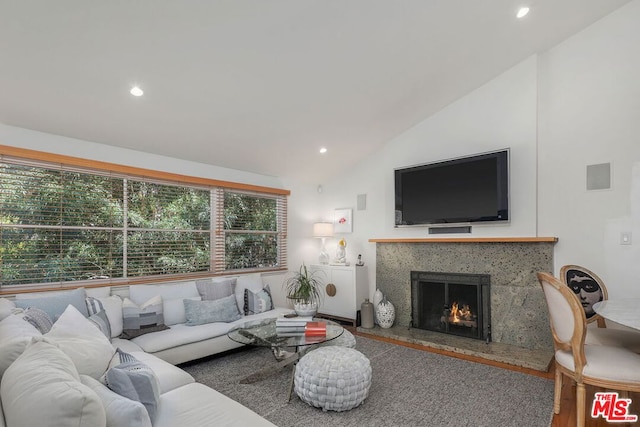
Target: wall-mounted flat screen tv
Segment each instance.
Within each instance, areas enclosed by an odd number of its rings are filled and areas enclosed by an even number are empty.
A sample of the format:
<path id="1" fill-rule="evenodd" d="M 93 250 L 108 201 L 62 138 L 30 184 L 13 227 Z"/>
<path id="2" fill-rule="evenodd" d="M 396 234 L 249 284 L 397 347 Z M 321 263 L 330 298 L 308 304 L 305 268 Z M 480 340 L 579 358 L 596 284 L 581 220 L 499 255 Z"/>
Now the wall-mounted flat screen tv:
<path id="1" fill-rule="evenodd" d="M 509 150 L 498 151 L 399 169 L 395 169 L 395 226 L 404 226 L 440 224 L 453 224 L 483 222 L 509 222 Z"/>

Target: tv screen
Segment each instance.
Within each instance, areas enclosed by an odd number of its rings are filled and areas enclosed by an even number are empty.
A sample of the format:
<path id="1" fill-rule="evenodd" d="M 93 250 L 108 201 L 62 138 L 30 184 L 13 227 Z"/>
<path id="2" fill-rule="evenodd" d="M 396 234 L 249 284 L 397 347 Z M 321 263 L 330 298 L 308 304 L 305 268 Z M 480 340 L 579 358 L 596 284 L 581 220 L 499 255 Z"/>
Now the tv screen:
<path id="1" fill-rule="evenodd" d="M 508 166 L 509 154 L 508 150 L 494 152 L 395 170 L 395 222 L 397 226 L 503 221 L 509 221 L 509 170 Z"/>

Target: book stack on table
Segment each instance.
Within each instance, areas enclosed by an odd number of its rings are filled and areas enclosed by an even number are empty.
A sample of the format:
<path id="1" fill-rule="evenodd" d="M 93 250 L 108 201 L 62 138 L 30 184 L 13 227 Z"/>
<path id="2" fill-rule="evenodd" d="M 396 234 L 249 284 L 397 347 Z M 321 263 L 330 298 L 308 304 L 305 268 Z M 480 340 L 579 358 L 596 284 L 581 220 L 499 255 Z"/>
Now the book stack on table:
<path id="1" fill-rule="evenodd" d="M 305 336 L 310 337 L 322 337 L 326 336 L 326 322 L 320 321 L 312 321 L 306 323 L 305 330 Z"/>
<path id="2" fill-rule="evenodd" d="M 297 316 L 295 317 L 280 317 L 276 319 L 276 332 L 278 336 L 304 336 L 307 323 L 312 321 L 312 316 Z"/>

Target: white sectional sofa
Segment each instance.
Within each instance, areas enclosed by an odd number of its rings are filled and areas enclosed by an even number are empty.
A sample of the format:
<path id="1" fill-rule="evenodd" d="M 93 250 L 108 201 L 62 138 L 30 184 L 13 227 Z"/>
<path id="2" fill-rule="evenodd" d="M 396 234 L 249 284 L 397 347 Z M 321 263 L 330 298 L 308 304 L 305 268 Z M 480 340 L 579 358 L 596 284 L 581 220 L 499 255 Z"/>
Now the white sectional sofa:
<path id="1" fill-rule="evenodd" d="M 243 406 L 211 388 L 195 382 L 193 377 L 175 365 L 243 346 L 226 337 L 227 330 L 248 320 L 273 317 L 293 310 L 265 305 L 263 284 L 259 275 L 248 275 L 231 281 L 224 279 L 130 286 L 112 293 L 110 288 L 105 288 L 16 295 L 15 299 L 0 298 L 0 427 L 31 425 L 126 427 L 131 426 L 273 426 L 270 422 Z M 127 339 L 123 338 L 133 323 L 127 313 L 127 306 L 144 310 L 145 304 L 162 308 L 162 318 L 166 319 L 165 325 L 153 325 L 157 330 Z M 211 321 L 209 308 L 218 309 L 224 298 L 226 307 L 231 307 L 229 289 L 233 290 L 234 302 L 246 309 L 245 293 L 250 296 L 251 314 L 239 314 L 234 321 Z M 30 309 L 39 305 L 53 313 L 52 326 L 33 314 L 41 315 L 41 311 Z M 85 299 L 86 313 L 79 303 L 79 293 Z M 125 391 L 120 390 L 121 378 L 115 374 L 124 375 Z M 55 300 L 56 310 L 47 305 L 47 301 Z M 51 329 L 43 334 L 36 326 Z M 65 301 L 66 297 L 75 298 L 72 302 Z M 97 308 L 102 314 L 92 314 Z M 131 386 L 137 395 L 131 396 Z"/>

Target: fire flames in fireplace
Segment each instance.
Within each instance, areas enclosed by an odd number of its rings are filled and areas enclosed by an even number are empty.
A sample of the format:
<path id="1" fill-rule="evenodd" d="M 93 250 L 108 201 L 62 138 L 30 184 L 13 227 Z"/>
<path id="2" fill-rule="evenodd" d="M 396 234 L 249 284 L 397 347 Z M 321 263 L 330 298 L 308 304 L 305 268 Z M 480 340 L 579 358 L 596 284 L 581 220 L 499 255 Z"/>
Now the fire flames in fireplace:
<path id="1" fill-rule="evenodd" d="M 468 304 L 458 304 L 458 302 L 454 301 L 449 309 L 446 305 L 441 318 L 441 323 L 448 323 L 454 325 L 475 328 L 477 327 L 477 317 L 472 311 Z"/>

